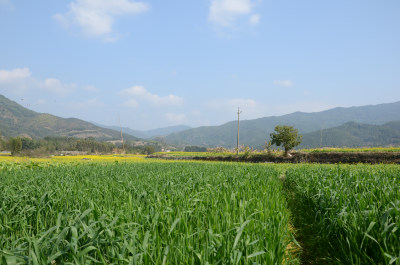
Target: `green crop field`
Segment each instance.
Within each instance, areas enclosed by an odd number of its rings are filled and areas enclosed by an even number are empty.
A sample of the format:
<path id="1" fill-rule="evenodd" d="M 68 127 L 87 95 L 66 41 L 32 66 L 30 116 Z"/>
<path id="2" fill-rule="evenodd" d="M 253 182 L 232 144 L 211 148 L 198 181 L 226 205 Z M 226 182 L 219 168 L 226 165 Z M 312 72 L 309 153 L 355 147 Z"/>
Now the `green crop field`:
<path id="1" fill-rule="evenodd" d="M 400 264 L 400 165 L 320 165 L 220 163 L 212 162 L 165 162 L 141 159 L 121 160 L 114 158 L 96 161 L 65 159 L 34 161 L 21 160 L 0 162 L 0 264 L 300 264 Z"/>
<path id="2" fill-rule="evenodd" d="M 347 264 L 400 264 L 400 167 L 393 165 L 383 165 L 373 166 L 367 165 L 345 166 L 329 166 L 308 165 L 287 169 L 285 185 L 291 191 L 295 201 L 296 213 L 308 221 L 298 226 L 300 228 L 306 224 L 308 230 L 314 232 L 313 238 L 316 242 L 311 242 L 311 247 L 320 252 L 332 263 Z"/>
<path id="3" fill-rule="evenodd" d="M 54 165 L 50 163 L 0 164 L 0 263 L 9 264 L 196 264 L 296 264 L 297 260 L 290 253 L 290 246 L 293 239 L 289 225 L 290 216 L 276 169 L 260 165 L 209 163 L 176 163 L 154 162 L 118 163 L 80 162 Z"/>

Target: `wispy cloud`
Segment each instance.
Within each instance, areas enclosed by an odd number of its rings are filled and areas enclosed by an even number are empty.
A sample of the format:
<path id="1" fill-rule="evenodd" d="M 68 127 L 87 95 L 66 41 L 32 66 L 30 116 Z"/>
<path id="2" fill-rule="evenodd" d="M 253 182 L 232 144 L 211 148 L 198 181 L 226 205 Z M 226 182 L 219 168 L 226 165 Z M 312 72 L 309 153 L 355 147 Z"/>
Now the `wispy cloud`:
<path id="1" fill-rule="evenodd" d="M 49 92 L 62 95 L 65 94 L 69 93 L 73 91 L 77 88 L 77 85 L 72 83 L 71 84 L 67 84 L 63 83 L 59 80 L 55 78 L 48 78 L 43 81 L 41 87 L 42 85 L 42 88 Z"/>
<path id="2" fill-rule="evenodd" d="M 146 3 L 128 0 L 75 0 L 69 4 L 69 10 L 65 13 L 58 13 L 52 17 L 66 27 L 73 25 L 80 27 L 85 35 L 91 37 L 103 37 L 105 41 L 114 41 L 118 38 L 112 36 L 113 30 L 113 25 L 116 17 L 123 15 L 134 15 L 146 12 L 150 8 Z"/>
<path id="3" fill-rule="evenodd" d="M 287 87 L 291 87 L 293 86 L 293 82 L 290 80 L 277 80 L 273 81 L 273 83 L 274 84 L 278 86 Z"/>
<path id="4" fill-rule="evenodd" d="M 23 80 L 29 78 L 31 75 L 29 68 L 16 68 L 12 70 L 0 70 L 0 82 L 5 83 L 10 83 Z"/>
<path id="5" fill-rule="evenodd" d="M 183 98 L 172 94 L 165 96 L 160 96 L 156 94 L 153 94 L 146 90 L 146 88 L 142 86 L 133 86 L 133 87 L 123 90 L 119 94 L 130 97 L 130 100 L 125 101 L 124 105 L 127 106 L 137 107 L 139 105 L 138 101 L 144 101 L 149 103 L 155 106 L 162 106 L 181 105 L 183 102 Z"/>
<path id="6" fill-rule="evenodd" d="M 237 20 L 242 17 L 249 16 L 250 24 L 258 24 L 260 20 L 260 16 L 256 14 L 252 14 L 255 4 L 252 0 L 212 0 L 209 10 L 209 15 L 208 17 L 209 21 L 220 27 L 230 27 L 234 26 Z"/>
<path id="7" fill-rule="evenodd" d="M 95 92 L 96 88 L 93 86 L 79 86 L 73 83 L 66 83 L 56 78 L 52 78 L 40 79 L 36 78 L 32 73 L 29 68 L 25 67 L 26 68 L 17 68 L 10 70 L 0 70 L 0 91 L 5 90 L 14 94 L 21 95 L 28 92 L 41 91 L 49 92 L 45 94 L 51 94 L 59 96 L 64 96 L 75 91 L 84 91 Z"/>

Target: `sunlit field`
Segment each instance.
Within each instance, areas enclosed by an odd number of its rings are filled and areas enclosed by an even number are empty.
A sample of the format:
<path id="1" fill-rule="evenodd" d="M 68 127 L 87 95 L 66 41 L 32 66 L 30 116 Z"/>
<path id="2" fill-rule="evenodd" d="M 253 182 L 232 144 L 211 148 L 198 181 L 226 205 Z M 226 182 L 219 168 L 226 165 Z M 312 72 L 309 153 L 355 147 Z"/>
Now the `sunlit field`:
<path id="1" fill-rule="evenodd" d="M 147 159 L 143 156 L 77 156 L 40 159 L 5 156 L 0 156 L 0 264 L 116 264 L 297 264 L 301 262 L 319 264 L 400 264 L 400 213 L 399 209 L 400 165 L 247 164 L 243 163 L 201 162 L 186 161 L 182 162 Z"/>
<path id="2" fill-rule="evenodd" d="M 300 165 L 286 170 L 285 188 L 292 194 L 294 201 L 294 206 L 298 219 L 303 218 L 303 223 L 298 224 L 300 228 L 306 226 L 313 236 L 311 245 L 314 250 L 321 251 L 332 262 L 343 264 L 400 264 L 400 165 L 357 165 L 353 166 L 339 165 L 334 166 L 312 165 Z"/>
<path id="3" fill-rule="evenodd" d="M 0 179 L 0 199 L 1 203 L 0 220 L 0 260 L 7 263 L 58 264 L 97 264 L 208 264 L 297 264 L 297 259 L 292 256 L 293 238 L 290 228 L 290 215 L 278 178 L 279 172 L 274 168 L 261 165 L 231 164 L 225 163 L 127 162 L 119 163 L 86 161 L 67 163 L 50 162 L 46 163 L 22 162 L 11 168 L 11 162 L 3 162 Z"/>

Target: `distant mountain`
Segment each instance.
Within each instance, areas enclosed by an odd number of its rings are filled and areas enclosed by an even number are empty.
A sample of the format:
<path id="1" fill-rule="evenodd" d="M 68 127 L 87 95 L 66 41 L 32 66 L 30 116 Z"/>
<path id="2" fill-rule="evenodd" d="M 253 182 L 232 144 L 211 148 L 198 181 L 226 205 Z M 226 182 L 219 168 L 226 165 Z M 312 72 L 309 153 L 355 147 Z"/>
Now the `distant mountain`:
<path id="1" fill-rule="evenodd" d="M 102 128 L 82 120 L 74 118 L 61 118 L 50 114 L 40 113 L 27 109 L 13 101 L 8 99 L 2 95 L 0 95 L 0 133 L 4 136 L 8 137 L 17 136 L 28 136 L 32 138 L 42 138 L 46 136 L 64 136 L 82 138 L 92 137 L 98 140 L 117 140 L 121 139 L 120 132 L 114 130 Z M 125 135 L 123 139 L 132 140 L 138 139 L 130 135 Z"/>
<path id="2" fill-rule="evenodd" d="M 395 120 L 400 120 L 400 100 L 399 102 L 383 104 L 344 108 L 340 107 L 324 111 L 311 113 L 297 112 L 281 116 L 275 116 L 267 117 L 251 120 L 245 120 L 240 122 L 240 144 L 241 144 L 261 149 L 276 125 L 291 125 L 297 128 L 301 134 L 342 125 L 347 122 L 353 121 L 359 123 L 380 125 Z M 222 146 L 231 148 L 236 146 L 237 128 L 237 121 L 232 121 L 219 126 L 205 126 L 191 129 L 176 133 L 173 133 L 165 137 L 166 143 L 181 146 L 190 145 L 194 145 L 210 147 L 215 146 Z"/>
<path id="3" fill-rule="evenodd" d="M 400 121 L 394 121 L 380 125 L 376 125 L 362 124 L 354 122 L 349 122 L 340 126 L 304 134 L 303 137 L 302 142 L 299 148 L 337 147 L 366 147 L 389 146 L 400 146 Z"/>
<path id="4" fill-rule="evenodd" d="M 130 128 L 126 127 L 122 127 L 122 132 L 139 138 L 146 139 L 152 139 L 152 138 L 165 136 L 172 133 L 183 131 L 189 129 L 191 129 L 191 127 L 186 125 L 175 125 L 177 126 L 172 126 L 161 128 L 149 130 L 134 130 Z M 96 123 L 93 123 L 100 127 L 111 129 L 119 131 L 121 130 L 121 128 L 117 126 L 109 126 Z"/>

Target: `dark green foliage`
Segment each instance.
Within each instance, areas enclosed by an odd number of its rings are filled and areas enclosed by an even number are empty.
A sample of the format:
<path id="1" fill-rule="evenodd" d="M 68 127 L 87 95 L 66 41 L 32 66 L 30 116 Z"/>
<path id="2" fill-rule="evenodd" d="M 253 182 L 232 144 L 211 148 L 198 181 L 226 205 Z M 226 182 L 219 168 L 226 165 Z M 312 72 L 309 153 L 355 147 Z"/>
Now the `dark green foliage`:
<path id="1" fill-rule="evenodd" d="M 155 152 L 155 150 L 154 146 L 148 145 L 146 145 L 144 149 L 145 153 L 145 154 L 149 155 Z"/>
<path id="2" fill-rule="evenodd" d="M 77 151 L 91 153 L 111 153 L 116 146 L 114 144 L 107 142 L 100 142 L 95 140 L 94 138 L 80 139 L 68 137 L 46 137 L 42 139 L 35 140 L 37 139 L 23 138 L 18 137 L 14 138 L 10 138 L 9 145 L 11 152 L 16 154 L 21 152 L 28 154 L 33 155 L 37 153 L 56 153 L 62 151 Z M 19 147 L 19 151 L 15 150 Z"/>
<path id="3" fill-rule="evenodd" d="M 11 153 L 13 156 L 20 153 L 22 150 L 22 141 L 20 137 L 16 137 L 14 138 L 10 138 L 9 143 Z"/>
<path id="4" fill-rule="evenodd" d="M 126 152 L 127 153 L 131 153 L 150 154 L 156 152 L 158 152 L 162 150 L 162 146 L 157 142 L 153 141 L 145 142 L 147 143 L 138 145 L 137 142 L 133 141 L 128 141 L 124 143 L 124 148 Z M 122 149 L 122 144 L 117 144 L 117 147 L 121 149 Z"/>
<path id="5" fill-rule="evenodd" d="M 285 151 L 285 156 L 287 156 L 288 152 L 289 151 L 300 144 L 302 136 L 298 136 L 298 130 L 292 126 L 288 126 L 284 125 L 284 126 L 279 125 L 275 127 L 275 132 L 271 133 L 270 136 L 271 140 L 271 144 L 275 144 L 277 146 L 283 146 Z"/>

